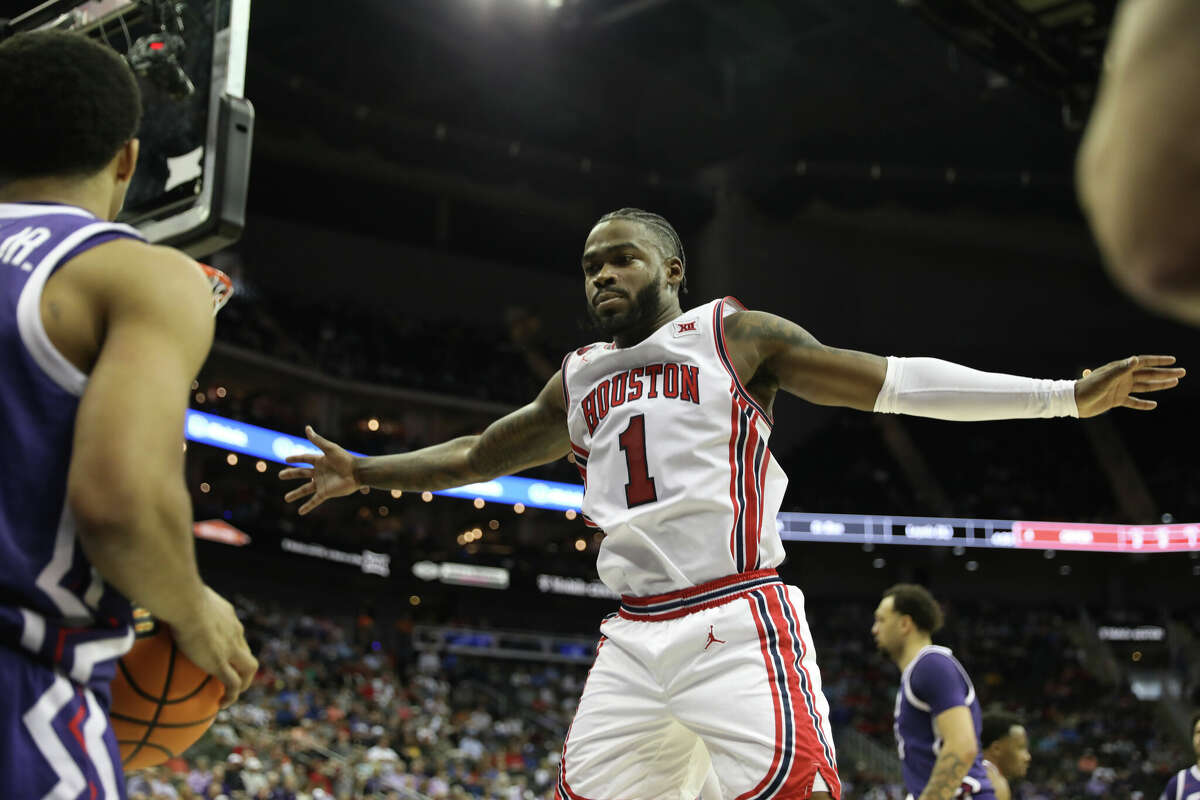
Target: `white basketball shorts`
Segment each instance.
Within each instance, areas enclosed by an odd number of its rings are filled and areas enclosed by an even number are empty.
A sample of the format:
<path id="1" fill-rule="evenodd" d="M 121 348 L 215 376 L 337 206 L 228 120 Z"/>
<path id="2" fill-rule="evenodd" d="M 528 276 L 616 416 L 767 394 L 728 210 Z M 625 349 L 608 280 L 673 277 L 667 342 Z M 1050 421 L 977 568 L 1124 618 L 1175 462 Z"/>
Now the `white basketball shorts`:
<path id="1" fill-rule="evenodd" d="M 822 790 L 839 799 L 841 791 L 826 703 L 800 589 L 784 585 L 773 569 L 731 576 L 682 591 L 651 597 L 623 597 L 619 612 L 602 622 L 600 644 L 564 747 L 556 800 L 696 800 L 712 765 L 724 800 L 800 800 Z"/>

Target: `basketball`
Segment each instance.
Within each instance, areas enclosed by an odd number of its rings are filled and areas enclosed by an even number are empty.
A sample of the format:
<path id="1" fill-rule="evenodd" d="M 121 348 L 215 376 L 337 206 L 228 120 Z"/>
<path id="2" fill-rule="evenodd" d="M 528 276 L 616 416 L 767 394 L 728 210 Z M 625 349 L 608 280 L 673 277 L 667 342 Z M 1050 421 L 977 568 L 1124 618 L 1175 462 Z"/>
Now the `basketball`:
<path id="1" fill-rule="evenodd" d="M 181 754 L 207 730 L 215 718 L 224 689 L 219 680 L 200 669 L 179 650 L 166 626 L 156 622 L 145 612 L 139 609 L 134 612 L 137 638 L 132 648 L 120 661 L 112 685 L 111 725 L 117 737 L 122 761 L 126 771 L 155 766 Z"/>

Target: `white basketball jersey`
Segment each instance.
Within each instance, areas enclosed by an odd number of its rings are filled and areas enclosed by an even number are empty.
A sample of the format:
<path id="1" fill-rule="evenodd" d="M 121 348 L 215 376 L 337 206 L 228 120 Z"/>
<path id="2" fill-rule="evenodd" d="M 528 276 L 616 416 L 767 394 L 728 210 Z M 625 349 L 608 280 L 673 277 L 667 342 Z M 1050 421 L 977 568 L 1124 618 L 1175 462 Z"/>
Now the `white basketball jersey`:
<path id="1" fill-rule="evenodd" d="M 585 483 L 584 520 L 607 533 L 598 557 L 599 578 L 615 592 L 642 597 L 672 592 L 734 574 L 778 566 L 785 556 L 775 521 L 788 479 L 767 448 L 770 418 L 742 385 L 725 350 L 722 318 L 743 308 L 735 299 L 726 298 L 686 311 L 635 346 L 620 349 L 611 343 L 598 343 L 569 353 L 563 362 L 563 382 L 572 450 Z"/>

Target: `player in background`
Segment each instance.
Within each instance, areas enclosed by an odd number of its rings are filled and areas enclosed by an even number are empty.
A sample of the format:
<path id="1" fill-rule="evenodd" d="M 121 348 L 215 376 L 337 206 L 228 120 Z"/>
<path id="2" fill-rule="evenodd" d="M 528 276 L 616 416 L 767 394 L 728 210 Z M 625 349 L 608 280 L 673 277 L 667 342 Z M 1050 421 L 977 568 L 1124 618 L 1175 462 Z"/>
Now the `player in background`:
<path id="1" fill-rule="evenodd" d="M 1194 324 L 1200 324 L 1200 157 L 1200 4 L 1194 0 L 1126 0 L 1119 10 L 1110 39 L 1100 91 L 1077 160 L 1077 190 L 1107 265 L 1116 282 L 1147 306 Z"/>
<path id="2" fill-rule="evenodd" d="M 195 562 L 190 499 L 183 480 L 182 431 L 191 383 L 205 358 L 213 336 L 213 298 L 207 279 L 196 263 L 173 249 L 151 246 L 132 228 L 114 223 L 135 168 L 141 103 L 133 73 L 119 55 L 79 34 L 34 31 L 0 43 L 0 443 L 0 748 L 0 798 L 76 798 L 114 800 L 126 796 L 116 742 L 108 723 L 109 685 L 118 659 L 133 643 L 129 597 L 171 626 L 181 651 L 224 683 L 227 705 L 249 684 L 257 667 L 232 606 L 202 583 Z"/>
<path id="3" fill-rule="evenodd" d="M 984 767 L 980 747 L 981 711 L 970 677 L 948 648 L 932 645 L 931 636 L 943 626 L 943 614 L 934 597 L 923 587 L 913 584 L 897 584 L 886 591 L 875 612 L 872 634 L 879 649 L 901 668 L 901 685 L 895 701 L 894 725 L 904 782 L 910 797 L 922 800 L 948 800 L 953 797 L 994 798 L 993 788 Z"/>
<path id="4" fill-rule="evenodd" d="M 986 373 L 931 358 L 889 358 L 823 345 L 801 327 L 776 315 L 744 309 L 733 299 L 715 300 L 684 312 L 679 301 L 686 274 L 682 243 L 666 219 L 636 208 L 606 214 L 590 231 L 583 248 L 581 274 L 589 314 L 610 339 L 572 351 L 533 402 L 493 423 L 480 433 L 407 453 L 358 459 L 308 427 L 307 435 L 321 452 L 292 458 L 279 477 L 303 482 L 284 496 L 305 515 L 326 501 L 368 487 L 418 491 L 459 486 L 521 471 L 572 454 L 585 482 L 584 521 L 606 531 L 596 566 L 603 582 L 623 597 L 618 615 L 603 622 L 600 647 L 564 748 L 558 795 L 562 800 L 637 800 L 666 797 L 695 798 L 710 760 L 726 797 L 834 798 L 841 796 L 825 701 L 800 589 L 783 585 L 775 570 L 785 555 L 775 520 L 787 480 L 768 448 L 773 400 L 780 389 L 817 404 L 957 420 L 1096 415 L 1118 406 L 1147 410 L 1156 404 L 1130 393 L 1171 388 L 1183 374 L 1170 356 L 1142 356 L 1108 364 L 1078 382 L 1041 380 Z"/>
<path id="5" fill-rule="evenodd" d="M 1031 760 L 1027 732 L 1017 716 L 1007 712 L 986 712 L 982 718 L 981 741 L 983 748 L 983 763 L 994 790 L 997 800 L 1011 800 L 1011 782 L 1025 777 Z"/>
<path id="6" fill-rule="evenodd" d="M 1159 800 L 1200 800 L 1200 712 L 1195 712 L 1191 718 L 1192 747 L 1196 756 L 1196 763 L 1176 773 L 1167 783 Z"/>

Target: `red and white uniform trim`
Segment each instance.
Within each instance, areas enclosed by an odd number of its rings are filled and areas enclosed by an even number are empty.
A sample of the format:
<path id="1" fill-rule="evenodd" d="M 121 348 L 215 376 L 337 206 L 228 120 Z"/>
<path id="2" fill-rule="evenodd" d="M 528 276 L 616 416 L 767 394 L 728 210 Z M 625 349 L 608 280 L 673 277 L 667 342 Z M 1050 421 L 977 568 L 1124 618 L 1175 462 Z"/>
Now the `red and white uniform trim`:
<path id="1" fill-rule="evenodd" d="M 819 789 L 839 799 L 841 791 L 827 704 L 799 589 L 784 585 L 772 569 L 706 583 L 689 590 L 652 597 L 623 597 L 618 616 L 604 620 L 602 640 L 563 750 L 556 800 L 651 800 L 695 797 L 710 767 L 720 780 L 723 796 L 735 800 L 803 800 Z"/>
<path id="2" fill-rule="evenodd" d="M 585 481 L 584 520 L 606 531 L 596 565 L 602 581 L 619 594 L 646 597 L 687 589 L 716 579 L 778 566 L 784 554 L 776 519 L 788 479 L 769 451 L 770 415 L 746 389 L 731 360 L 724 338 L 724 317 L 744 309 L 735 299 L 723 298 L 685 312 L 636 345 L 624 348 L 599 343 L 570 352 L 561 366 L 572 453 Z"/>
<path id="3" fill-rule="evenodd" d="M 638 598 L 623 595 L 618 613 L 622 618 L 635 621 L 660 621 L 673 619 L 731 602 L 758 588 L 783 584 L 774 568 L 731 576 L 688 589 L 656 596 Z"/>

